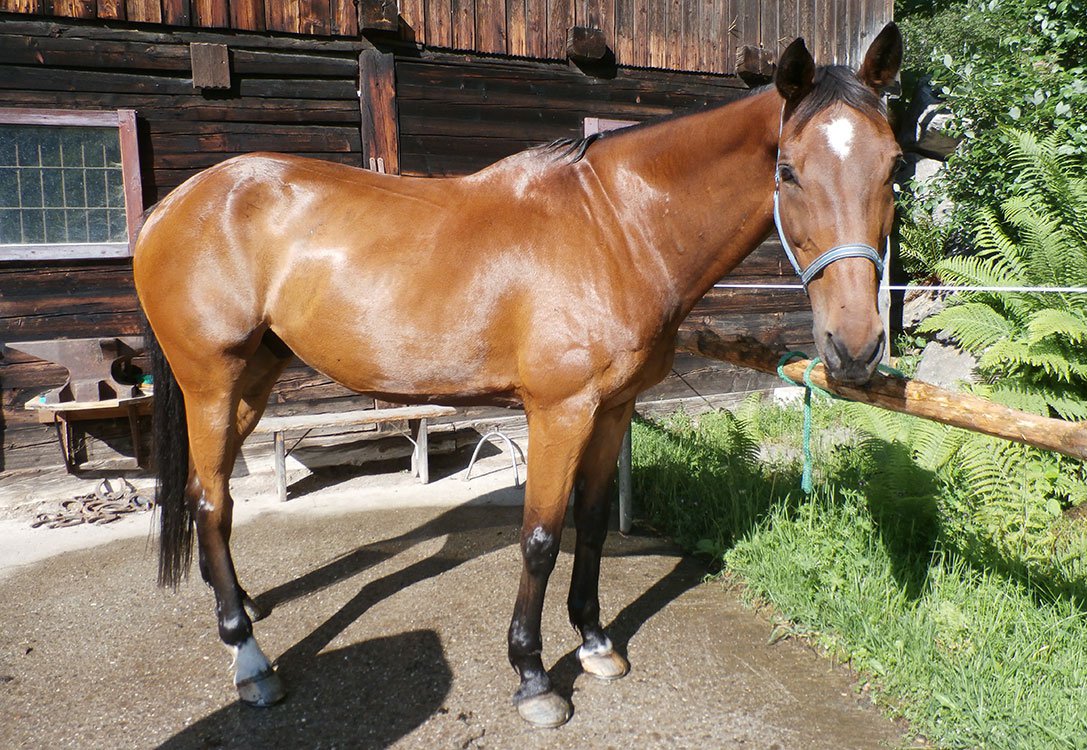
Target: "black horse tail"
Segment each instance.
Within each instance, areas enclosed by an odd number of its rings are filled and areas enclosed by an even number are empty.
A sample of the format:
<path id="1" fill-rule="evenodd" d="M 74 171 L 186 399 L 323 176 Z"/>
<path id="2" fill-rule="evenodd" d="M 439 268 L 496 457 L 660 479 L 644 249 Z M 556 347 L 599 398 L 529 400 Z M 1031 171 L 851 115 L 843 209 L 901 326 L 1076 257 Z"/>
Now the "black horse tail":
<path id="1" fill-rule="evenodd" d="M 153 456 L 156 475 L 156 505 L 160 520 L 158 586 L 176 589 L 191 567 L 194 518 L 185 497 L 189 468 L 189 450 L 185 406 L 181 390 L 150 326 L 145 320 L 145 340 L 146 354 L 150 361 L 154 391 L 153 408 Z"/>

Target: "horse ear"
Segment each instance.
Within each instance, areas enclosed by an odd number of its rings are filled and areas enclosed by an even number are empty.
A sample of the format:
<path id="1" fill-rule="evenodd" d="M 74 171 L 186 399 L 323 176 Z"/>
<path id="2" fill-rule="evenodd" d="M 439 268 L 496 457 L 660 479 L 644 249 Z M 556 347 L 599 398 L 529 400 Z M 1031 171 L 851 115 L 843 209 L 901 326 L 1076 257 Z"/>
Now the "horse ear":
<path id="1" fill-rule="evenodd" d="M 882 93 L 884 89 L 892 84 L 899 72 L 903 55 L 903 39 L 895 22 L 890 22 L 880 32 L 870 46 L 866 53 L 864 61 L 857 75 L 860 80 L 878 93 Z"/>
<path id="2" fill-rule="evenodd" d="M 797 38 L 786 49 L 782 54 L 778 62 L 774 82 L 778 90 L 787 101 L 796 102 L 811 90 L 815 74 L 815 61 L 805 45 L 803 38 Z"/>

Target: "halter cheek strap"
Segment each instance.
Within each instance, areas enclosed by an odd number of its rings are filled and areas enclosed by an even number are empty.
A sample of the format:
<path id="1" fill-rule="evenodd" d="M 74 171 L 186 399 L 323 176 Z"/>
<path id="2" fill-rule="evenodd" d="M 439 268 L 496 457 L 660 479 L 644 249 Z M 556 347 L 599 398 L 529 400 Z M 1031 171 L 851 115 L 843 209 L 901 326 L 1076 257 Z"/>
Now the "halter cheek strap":
<path id="1" fill-rule="evenodd" d="M 870 245 L 863 243 L 849 243 L 836 246 L 822 253 L 806 269 L 801 269 L 797 256 L 788 241 L 782 226 L 780 211 L 780 140 L 783 129 L 784 109 L 783 105 L 779 127 L 779 137 L 775 171 L 775 189 L 773 197 L 773 218 L 780 241 L 789 261 L 800 278 L 805 289 L 809 284 L 821 271 L 834 262 L 848 258 L 863 258 L 873 262 L 878 274 L 882 278 L 884 271 L 884 261 L 880 254 Z M 887 245 L 889 251 L 890 240 L 888 236 Z"/>

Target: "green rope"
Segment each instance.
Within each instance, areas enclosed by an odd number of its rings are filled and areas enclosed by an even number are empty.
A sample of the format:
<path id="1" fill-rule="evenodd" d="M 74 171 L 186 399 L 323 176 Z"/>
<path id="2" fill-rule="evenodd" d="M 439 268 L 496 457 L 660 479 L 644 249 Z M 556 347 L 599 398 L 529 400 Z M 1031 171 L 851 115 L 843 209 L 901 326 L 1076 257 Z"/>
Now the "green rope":
<path id="1" fill-rule="evenodd" d="M 823 393 L 829 393 L 810 382 L 810 374 L 815 365 L 819 363 L 819 358 L 814 358 L 806 369 L 801 383 L 796 382 L 785 374 L 784 367 L 792 358 L 807 358 L 806 353 L 798 351 L 789 351 L 780 358 L 777 369 L 780 378 L 784 381 L 804 388 L 803 437 L 803 468 L 801 482 L 801 487 L 805 494 L 810 495 L 813 488 L 813 463 L 811 449 L 812 412 L 811 403 L 811 395 L 813 390 L 818 390 Z"/>
<path id="2" fill-rule="evenodd" d="M 844 400 L 839 396 L 825 389 L 812 382 L 811 375 L 814 369 L 822 360 L 818 357 L 812 358 L 803 375 L 802 382 L 795 381 L 784 372 L 784 366 L 791 360 L 796 358 L 807 359 L 807 354 L 800 351 L 791 351 L 786 353 L 778 360 L 777 373 L 783 381 L 804 388 L 803 443 L 803 468 L 801 482 L 802 489 L 807 495 L 811 494 L 813 487 L 813 463 L 811 447 L 812 417 L 811 396 L 813 391 L 833 399 Z M 892 367 L 880 364 L 877 369 L 886 374 L 901 378 L 907 377 L 902 372 Z"/>

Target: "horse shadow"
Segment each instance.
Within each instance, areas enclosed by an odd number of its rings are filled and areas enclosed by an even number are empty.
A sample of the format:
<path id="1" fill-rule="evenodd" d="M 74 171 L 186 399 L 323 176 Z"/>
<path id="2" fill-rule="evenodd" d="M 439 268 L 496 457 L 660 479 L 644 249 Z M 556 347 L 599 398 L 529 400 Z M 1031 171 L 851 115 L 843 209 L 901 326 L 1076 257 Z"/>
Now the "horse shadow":
<path id="1" fill-rule="evenodd" d="M 454 679 L 438 633 L 432 630 L 419 630 L 367 641 L 327 652 L 323 649 L 374 606 L 402 590 L 452 570 L 467 562 L 518 543 L 521 508 L 510 504 L 510 490 L 499 490 L 447 511 L 404 534 L 370 543 L 256 596 L 255 603 L 265 613 L 349 579 L 427 540 L 445 538 L 440 550 L 384 577 L 367 581 L 349 601 L 279 657 L 276 665 L 291 693 L 285 702 L 270 709 L 253 709 L 235 702 L 205 717 L 160 745 L 166 749 L 258 746 L 269 743 L 284 746 L 338 745 L 381 748 L 410 733 L 442 709 Z M 674 554 L 677 565 L 616 615 L 607 630 L 621 652 L 643 624 L 673 600 L 702 580 L 706 568 L 655 536 L 631 536 L 620 545 L 606 545 L 604 557 Z M 559 659 L 550 671 L 557 691 L 569 698 L 580 670 L 574 649 Z M 563 539 L 564 550 L 570 553 L 575 532 L 568 528 Z"/>

